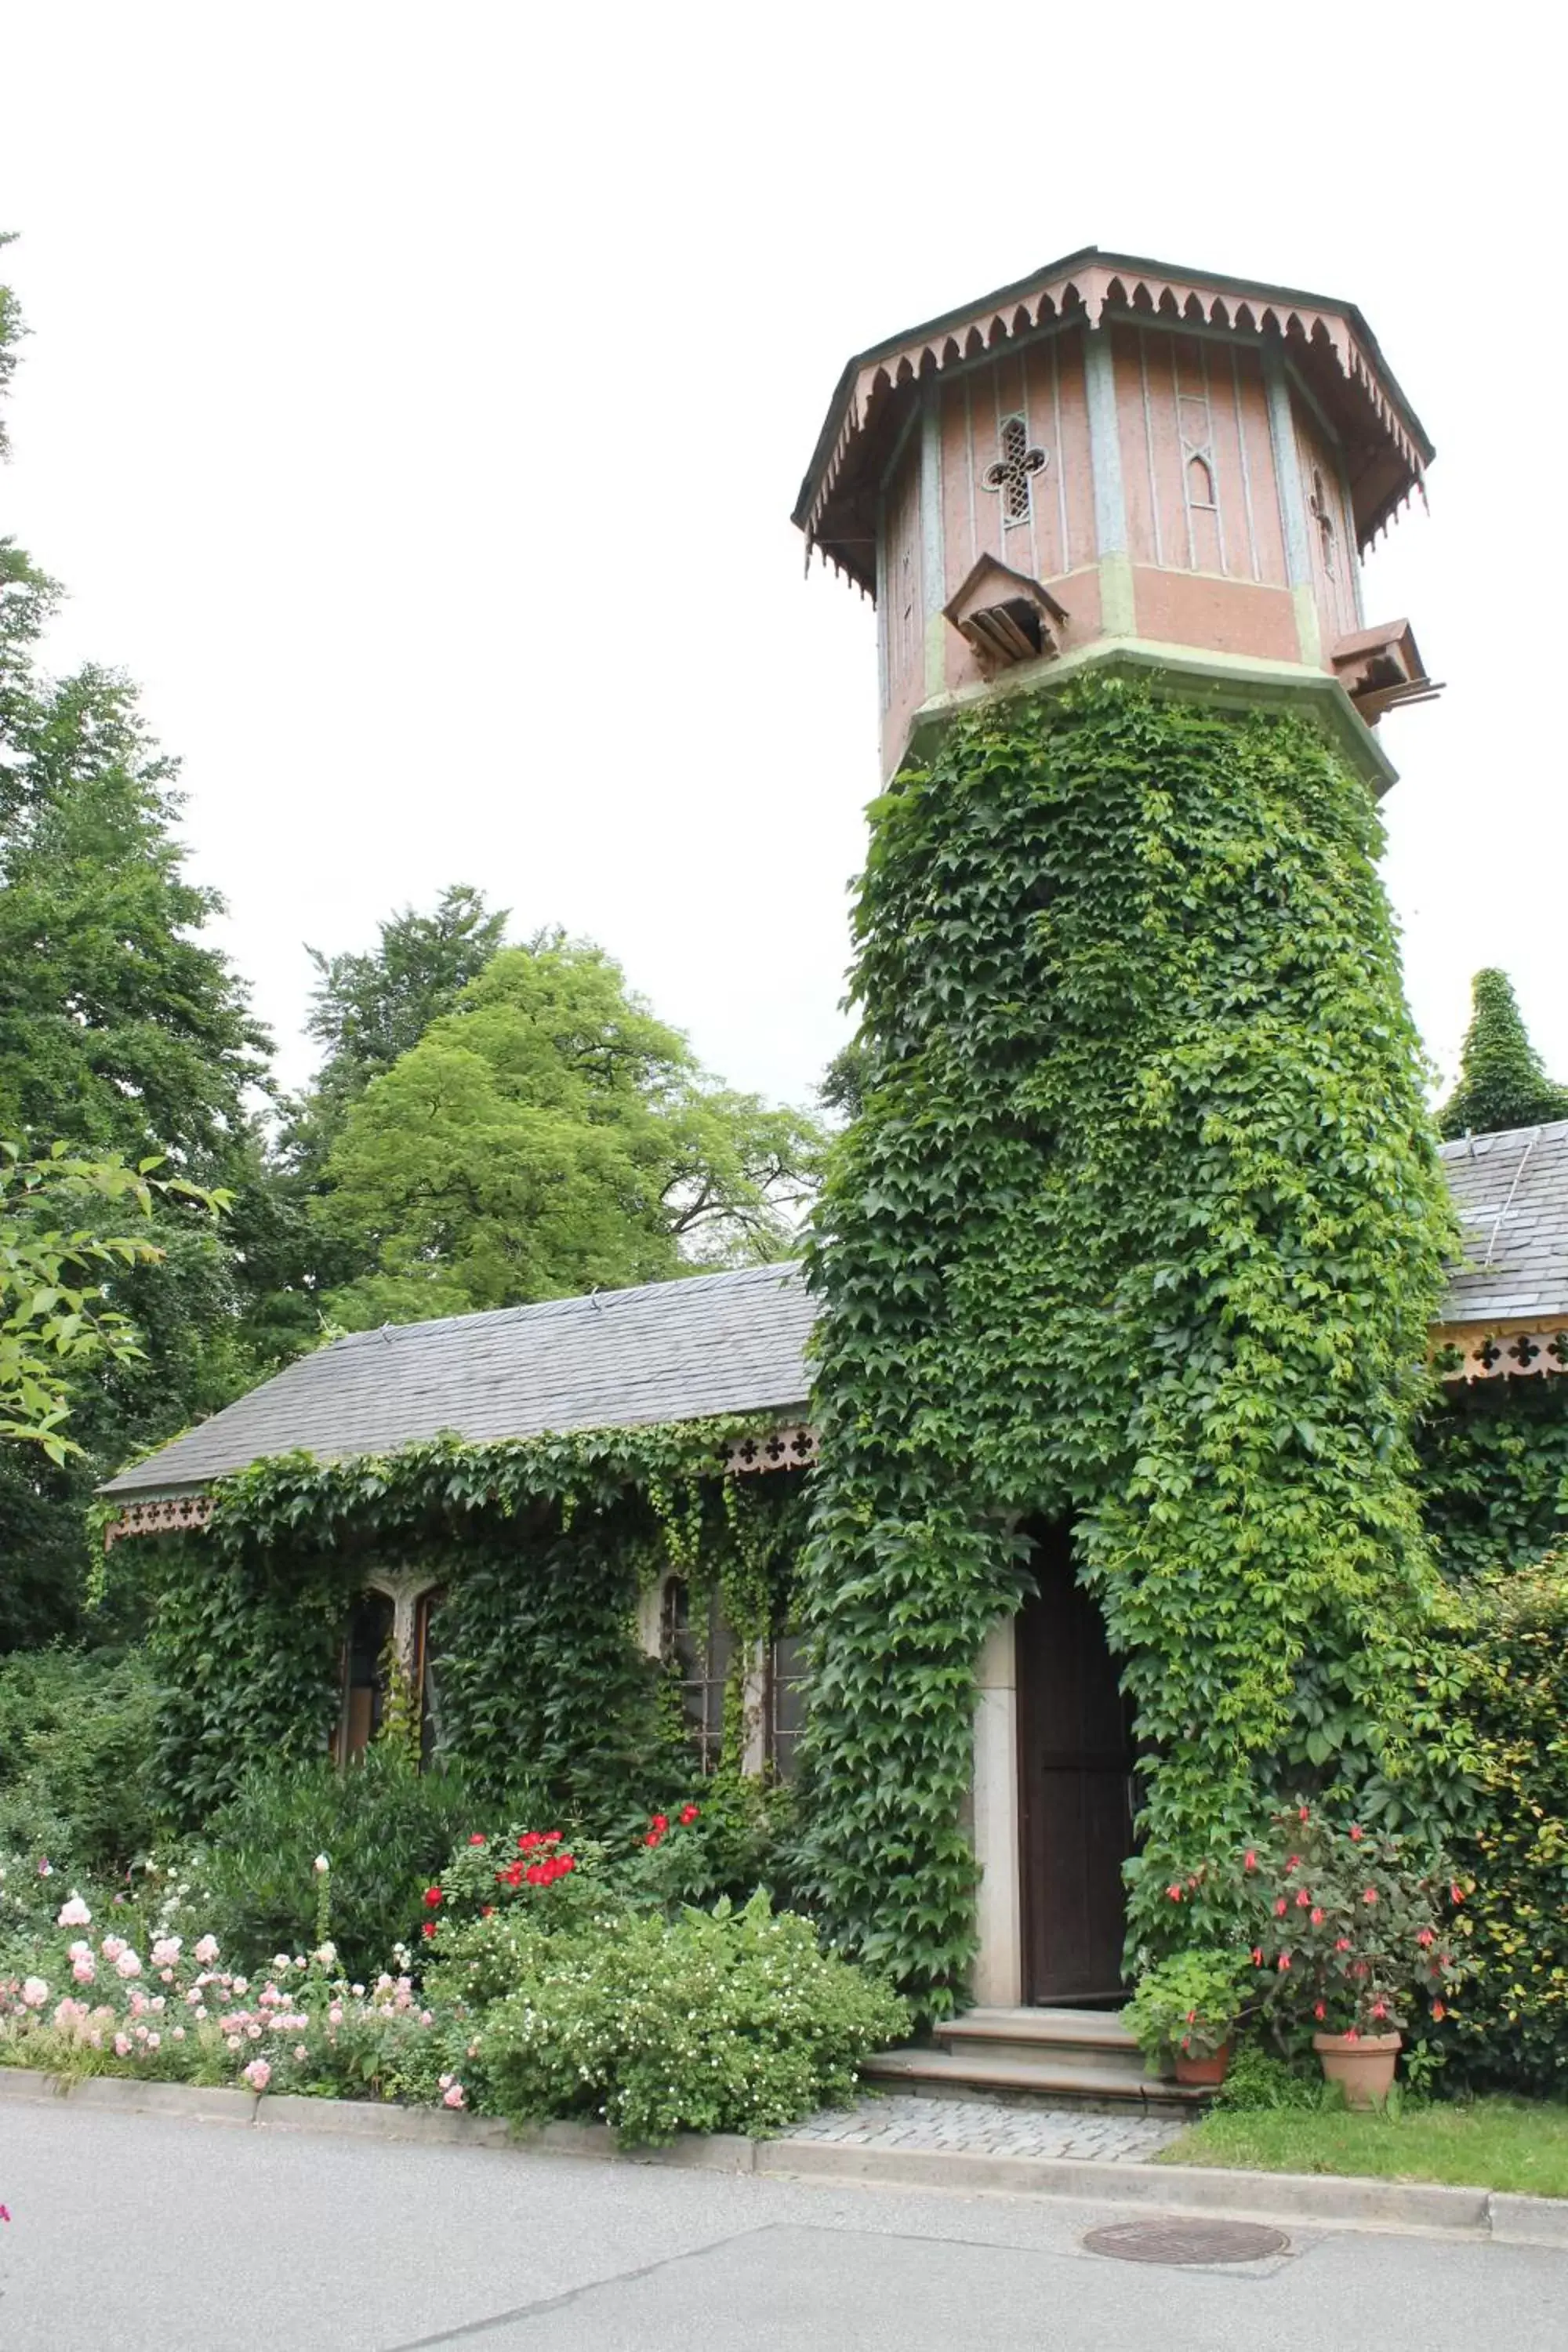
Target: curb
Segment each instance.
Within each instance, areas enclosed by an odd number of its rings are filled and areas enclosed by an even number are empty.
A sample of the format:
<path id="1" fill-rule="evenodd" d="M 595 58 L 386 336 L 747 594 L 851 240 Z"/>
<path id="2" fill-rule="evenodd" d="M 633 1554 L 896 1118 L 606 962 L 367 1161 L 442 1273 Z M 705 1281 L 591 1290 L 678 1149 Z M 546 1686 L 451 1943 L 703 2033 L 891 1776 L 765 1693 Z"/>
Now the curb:
<path id="1" fill-rule="evenodd" d="M 521 2130 L 500 2119 L 440 2110 L 93 2076 L 70 2084 L 37 2071 L 0 2067 L 0 2103 L 59 2101 L 112 2112 L 153 2114 L 280 2133 L 295 2132 L 404 2144 L 510 2149 L 659 2167 L 843 2184 L 1063 2198 L 1087 2203 L 1144 2206 L 1186 2214 L 1224 2213 L 1280 2224 L 1415 2232 L 1568 2250 L 1568 2200 L 1359 2176 L 1299 2175 L 1176 2166 L 896 2148 L 731 2135 L 687 2135 L 666 2147 L 623 2148 L 608 2126 L 561 2120 Z"/>

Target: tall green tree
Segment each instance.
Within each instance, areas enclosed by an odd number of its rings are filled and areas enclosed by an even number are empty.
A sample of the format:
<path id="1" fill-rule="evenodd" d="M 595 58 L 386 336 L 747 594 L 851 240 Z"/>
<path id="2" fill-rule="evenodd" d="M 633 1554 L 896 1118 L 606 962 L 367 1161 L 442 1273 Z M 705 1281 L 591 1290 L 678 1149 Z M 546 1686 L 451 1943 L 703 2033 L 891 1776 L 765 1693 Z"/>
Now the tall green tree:
<path id="1" fill-rule="evenodd" d="M 1529 1037 L 1510 981 L 1503 971 L 1489 967 L 1476 973 L 1472 985 L 1472 1017 L 1462 1048 L 1460 1069 L 1455 1090 L 1438 1115 L 1439 1131 L 1448 1139 L 1568 1118 L 1568 1089 L 1552 1081 Z"/>
<path id="2" fill-rule="evenodd" d="M 777 1255 L 792 1243 L 795 1215 L 811 1189 L 823 1136 L 814 1119 L 719 1086 L 700 1072 L 688 1043 L 626 989 L 620 969 L 597 948 L 556 937 L 541 945 L 503 950 L 349 1110 L 328 1164 L 329 1187 L 316 1211 L 327 1233 L 374 1246 L 374 1266 L 334 1297 L 334 1310 L 352 1325 L 410 1319 L 668 1277 L 690 1269 Z"/>
<path id="3" fill-rule="evenodd" d="M 80 1454 L 53 1464 L 30 1448 L 0 1450 L 0 1549 L 7 1592 L 30 1592 L 21 1639 L 70 1629 L 88 1558 L 83 1511 L 96 1479 L 236 1393 L 253 1375 L 240 1333 L 248 1276 L 244 1234 L 266 1192 L 266 1174 L 251 1102 L 265 1076 L 269 1040 L 250 1014 L 244 987 L 205 931 L 222 902 L 190 878 L 177 829 L 176 764 L 153 742 L 127 679 L 94 663 L 58 677 L 44 667 L 40 646 L 59 591 L 13 541 L 0 541 L 0 1133 L 16 1138 L 25 1156 L 62 1139 L 82 1161 L 159 1160 L 179 1182 L 233 1192 L 235 1213 L 220 1223 L 176 1194 L 154 1194 L 147 1236 L 157 1261 L 121 1265 L 107 1281 L 106 1311 L 125 1315 L 142 1332 L 141 1355 L 119 1360 L 111 1349 L 69 1368 L 70 1429 Z M 12 359 L 21 326 L 10 297 L 0 299 L 0 362 Z M 97 1238 L 113 1237 L 112 1203 L 104 1202 Z"/>

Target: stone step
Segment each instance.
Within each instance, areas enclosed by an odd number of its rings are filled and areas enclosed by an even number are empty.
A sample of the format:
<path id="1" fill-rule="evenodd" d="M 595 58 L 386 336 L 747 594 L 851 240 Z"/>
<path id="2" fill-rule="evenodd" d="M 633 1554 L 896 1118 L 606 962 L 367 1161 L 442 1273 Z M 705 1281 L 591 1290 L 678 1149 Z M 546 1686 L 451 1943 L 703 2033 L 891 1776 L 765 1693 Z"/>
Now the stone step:
<path id="1" fill-rule="evenodd" d="M 1132 2074 L 1117 2068 L 1060 2063 L 1042 2055 L 1026 2060 L 927 2048 L 908 2048 L 878 2053 L 862 2063 L 861 2074 L 872 2082 L 925 2095 L 957 2097 L 1004 2097 L 1052 2107 L 1082 2106 L 1124 2111 L 1131 2107 L 1148 2114 L 1188 2113 L 1201 2107 L 1210 2095 L 1204 2089 Z"/>
<path id="2" fill-rule="evenodd" d="M 935 2026 L 933 2039 L 952 2053 L 1026 2064 L 1037 2062 L 1062 2068 L 1126 2074 L 1141 2081 L 1146 2071 L 1142 2051 L 1117 2013 L 1043 2008 L 976 2009 Z"/>

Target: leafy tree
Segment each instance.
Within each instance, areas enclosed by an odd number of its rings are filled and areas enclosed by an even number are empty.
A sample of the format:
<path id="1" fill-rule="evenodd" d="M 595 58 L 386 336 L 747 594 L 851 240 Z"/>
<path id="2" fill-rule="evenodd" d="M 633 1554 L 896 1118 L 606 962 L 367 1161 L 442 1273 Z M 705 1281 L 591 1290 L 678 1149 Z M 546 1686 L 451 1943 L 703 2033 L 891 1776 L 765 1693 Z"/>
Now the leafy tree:
<path id="1" fill-rule="evenodd" d="M 861 1116 L 871 1083 L 871 1048 L 862 1037 L 857 1036 L 845 1045 L 829 1061 L 818 1090 L 818 1100 L 825 1109 L 839 1115 L 848 1123 Z"/>
<path id="2" fill-rule="evenodd" d="M 546 944 L 506 950 L 350 1109 L 327 1166 L 330 1187 L 316 1211 L 326 1232 L 374 1245 L 375 1265 L 332 1301 L 343 1318 L 358 1325 L 493 1307 L 669 1276 L 689 1268 L 777 1255 L 793 1239 L 792 1214 L 808 1193 L 822 1134 L 810 1118 L 716 1086 L 700 1071 L 687 1041 L 627 991 L 620 969 L 597 948 L 553 937 Z"/>
<path id="3" fill-rule="evenodd" d="M 350 1107 L 369 1083 L 417 1045 L 433 1021 L 452 1010 L 465 987 L 477 979 L 504 943 L 508 910 L 488 910 L 482 893 L 463 883 L 447 887 L 430 915 L 405 907 L 381 925 L 379 948 L 369 954 L 343 953 L 330 958 L 314 948 L 307 950 L 319 974 L 306 1024 L 308 1033 L 325 1048 L 325 1059 L 309 1093 L 294 1108 L 289 1144 L 297 1165 L 314 1173 L 324 1160 Z"/>
<path id="4" fill-rule="evenodd" d="M 405 907 L 381 924 L 378 946 L 368 953 L 327 954 L 308 948 L 319 977 L 305 1025 L 326 1053 L 310 1086 L 287 1104 L 277 1144 L 247 1227 L 247 1259 L 256 1288 L 244 1335 L 254 1360 L 269 1367 L 286 1362 L 318 1342 L 327 1324 L 325 1301 L 375 1268 L 374 1241 L 356 1232 L 348 1218 L 329 1222 L 317 1213 L 329 1185 L 327 1165 L 350 1110 L 371 1082 L 417 1044 L 431 1022 L 450 1011 L 503 943 L 508 911 L 488 909 L 482 894 L 466 884 L 447 886 L 428 915 Z"/>
<path id="5" fill-rule="evenodd" d="M 39 645 L 60 592 L 18 547 L 0 541 L 0 1132 L 16 1136 L 24 1159 L 59 1139 L 81 1162 L 166 1160 L 180 1187 L 223 1188 L 234 1195 L 236 1214 L 219 1226 L 177 1186 L 153 1191 L 146 1238 L 159 1258 L 119 1263 L 108 1276 L 105 1311 L 127 1317 L 142 1334 L 138 1357 L 106 1349 L 65 1365 L 76 1454 L 52 1463 L 37 1449 L 0 1448 L 0 1553 L 6 1564 L 2 1641 L 68 1630 L 86 1559 L 82 1510 L 98 1478 L 246 1386 L 253 1375 L 240 1321 L 249 1279 L 245 1242 L 268 1182 L 249 1097 L 264 1078 L 268 1043 L 226 958 L 201 935 L 222 902 L 189 878 L 176 832 L 175 764 L 153 741 L 128 681 L 94 663 L 61 678 L 42 668 Z M 80 1220 L 89 1240 L 113 1244 L 112 1202 L 86 1200 Z M 0 388 L 20 330 L 14 301 L 0 295 Z"/>
<path id="6" fill-rule="evenodd" d="M 1528 1035 L 1511 984 L 1505 971 L 1490 967 L 1476 973 L 1472 985 L 1472 1018 L 1463 1045 L 1458 1079 L 1455 1090 L 1438 1115 L 1439 1132 L 1448 1139 L 1568 1118 L 1568 1089 L 1551 1082 Z"/>

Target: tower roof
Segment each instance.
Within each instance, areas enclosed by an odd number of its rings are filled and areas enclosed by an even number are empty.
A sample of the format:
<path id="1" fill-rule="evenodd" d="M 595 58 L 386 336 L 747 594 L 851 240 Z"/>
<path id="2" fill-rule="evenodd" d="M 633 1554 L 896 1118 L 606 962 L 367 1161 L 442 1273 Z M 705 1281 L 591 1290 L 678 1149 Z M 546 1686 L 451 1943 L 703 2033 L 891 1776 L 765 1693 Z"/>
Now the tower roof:
<path id="1" fill-rule="evenodd" d="M 961 308 L 889 338 L 850 360 L 840 377 L 792 516 L 813 545 L 869 593 L 875 593 L 875 504 L 879 479 L 920 380 L 1076 317 L 1096 329 L 1109 314 L 1279 339 L 1345 444 L 1357 533 L 1364 547 L 1419 486 L 1434 448 L 1358 309 L 1333 298 L 1087 247 Z"/>

